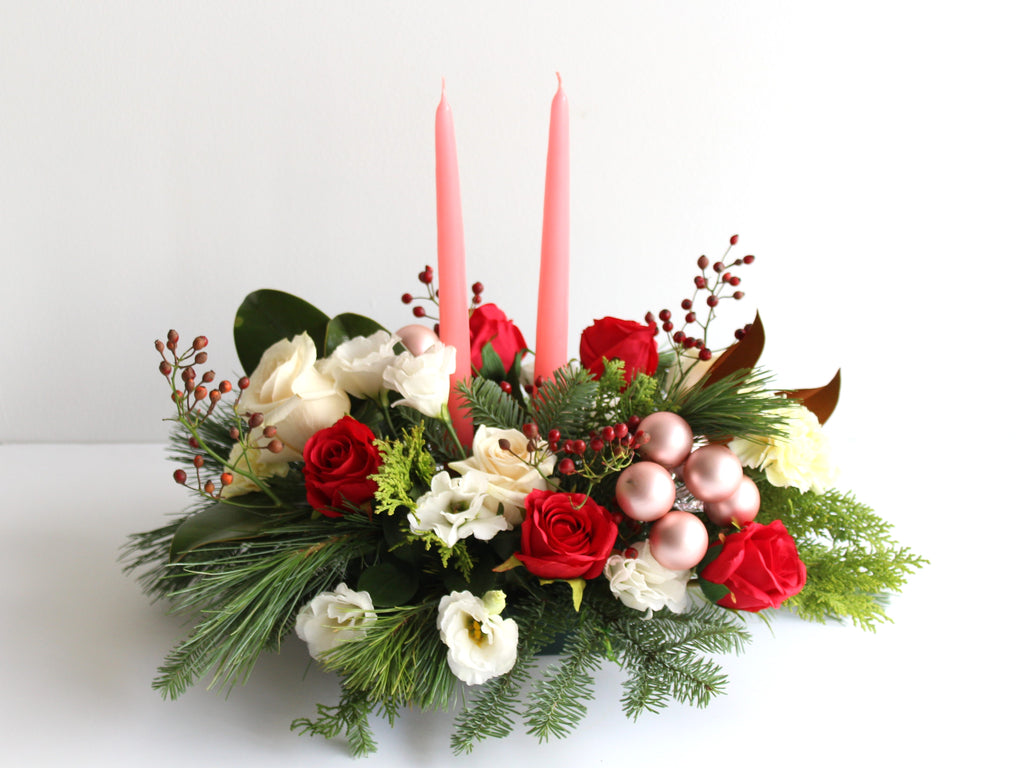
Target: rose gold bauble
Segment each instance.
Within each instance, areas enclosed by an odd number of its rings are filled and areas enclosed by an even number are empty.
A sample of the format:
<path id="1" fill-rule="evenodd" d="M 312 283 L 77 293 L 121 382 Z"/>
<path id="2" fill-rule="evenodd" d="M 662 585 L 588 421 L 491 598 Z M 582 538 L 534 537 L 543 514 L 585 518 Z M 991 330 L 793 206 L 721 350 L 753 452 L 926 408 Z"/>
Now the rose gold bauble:
<path id="1" fill-rule="evenodd" d="M 414 356 L 418 356 L 429 350 L 431 347 L 440 342 L 439 338 L 431 329 L 421 325 L 416 324 L 412 324 L 400 328 L 396 333 L 408 351 Z"/>
<path id="2" fill-rule="evenodd" d="M 649 538 L 651 556 L 666 569 L 680 571 L 695 567 L 701 561 L 707 552 L 709 541 L 707 530 L 701 520 L 691 513 L 679 510 L 673 510 L 656 521 L 651 528 Z"/>
<path id="3" fill-rule="evenodd" d="M 724 446 L 718 445 L 708 445 L 695 450 L 686 460 L 682 467 L 682 476 L 684 484 L 693 496 L 706 503 L 723 501 L 736 491 L 743 477 L 742 465 L 734 453 Z"/>
<path id="4" fill-rule="evenodd" d="M 734 523 L 741 527 L 753 521 L 759 511 L 760 501 L 759 491 L 754 481 L 744 475 L 738 488 L 731 496 L 720 502 L 709 502 L 704 505 L 704 510 L 710 522 L 721 527 L 727 527 Z"/>
<path id="5" fill-rule="evenodd" d="M 649 441 L 639 448 L 639 452 L 644 459 L 655 462 L 670 469 L 680 465 L 690 453 L 693 441 L 692 430 L 686 421 L 676 414 L 669 412 L 655 412 L 644 418 L 637 427 L 650 437 Z"/>
<path id="6" fill-rule="evenodd" d="M 675 482 L 670 472 L 660 465 L 649 461 L 640 461 L 629 466 L 620 474 L 616 484 L 616 499 L 624 514 L 635 520 L 647 522 L 658 519 L 670 510 L 675 501 L 676 493 Z"/>

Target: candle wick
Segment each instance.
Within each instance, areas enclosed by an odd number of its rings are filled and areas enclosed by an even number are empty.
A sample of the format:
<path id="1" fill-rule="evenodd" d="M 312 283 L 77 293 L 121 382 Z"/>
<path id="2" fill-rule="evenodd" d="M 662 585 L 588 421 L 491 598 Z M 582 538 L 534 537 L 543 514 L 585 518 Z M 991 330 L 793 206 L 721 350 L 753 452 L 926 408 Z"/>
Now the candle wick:
<path id="1" fill-rule="evenodd" d="M 445 78 L 443 76 L 442 79 L 442 98 L 443 100 L 445 96 L 446 86 Z"/>
<path id="2" fill-rule="evenodd" d="M 561 72 L 556 72 L 556 76 L 558 81 L 558 86 L 560 90 L 562 87 L 562 77 L 560 73 Z"/>

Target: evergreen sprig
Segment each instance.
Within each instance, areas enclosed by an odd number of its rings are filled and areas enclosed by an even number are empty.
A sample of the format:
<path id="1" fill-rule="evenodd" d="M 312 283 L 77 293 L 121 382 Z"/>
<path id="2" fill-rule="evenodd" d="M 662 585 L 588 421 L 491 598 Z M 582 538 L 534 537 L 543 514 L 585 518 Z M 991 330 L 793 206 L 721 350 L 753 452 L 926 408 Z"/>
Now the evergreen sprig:
<path id="1" fill-rule="evenodd" d="M 784 436 L 784 422 L 793 402 L 766 389 L 770 376 L 766 372 L 745 370 L 730 375 L 710 385 L 690 387 L 677 394 L 669 404 L 670 408 L 687 421 L 695 435 L 703 435 L 711 442 L 732 437 L 746 437 L 752 439 Z"/>
<path id="2" fill-rule="evenodd" d="M 801 557 L 807 568 L 807 582 L 802 591 L 783 604 L 803 619 L 824 622 L 828 619 L 846 619 L 863 628 L 874 631 L 879 623 L 891 621 L 884 611 L 888 593 L 899 591 L 910 575 L 928 561 L 899 544 L 891 534 L 892 526 L 848 493 L 831 490 L 821 494 L 771 486 L 761 473 L 754 473 L 761 495 L 761 509 L 757 521 L 765 523 L 780 518 L 795 540 Z"/>
<path id="3" fill-rule="evenodd" d="M 552 428 L 558 428 L 564 436 L 585 435 L 593 425 L 595 405 L 599 384 L 586 369 L 563 367 L 555 371 L 550 379 L 545 382 L 530 404 L 531 415 L 538 426 L 541 435 L 546 435 Z"/>
<path id="4" fill-rule="evenodd" d="M 470 413 L 475 424 L 483 424 L 493 428 L 508 429 L 520 429 L 526 419 L 522 407 L 511 395 L 503 392 L 498 384 L 489 379 L 475 377 L 470 385 L 460 381 L 458 387 L 470 408 Z"/>
<path id="5" fill-rule="evenodd" d="M 434 472 L 435 462 L 426 446 L 423 424 L 418 424 L 410 430 L 403 430 L 401 439 L 375 441 L 383 461 L 377 473 L 371 477 L 377 484 L 375 495 L 377 514 L 392 514 L 400 508 L 414 509 L 415 503 L 410 493 L 418 482 L 428 486 Z"/>
<path id="6" fill-rule="evenodd" d="M 321 736 L 328 739 L 334 738 L 343 733 L 354 756 L 359 757 L 367 756 L 378 750 L 369 721 L 369 715 L 374 712 L 374 707 L 360 692 L 352 690 L 342 680 L 339 701 L 335 706 L 321 704 L 317 704 L 317 715 L 316 719 L 298 718 L 291 723 L 291 730 L 312 736 Z"/>

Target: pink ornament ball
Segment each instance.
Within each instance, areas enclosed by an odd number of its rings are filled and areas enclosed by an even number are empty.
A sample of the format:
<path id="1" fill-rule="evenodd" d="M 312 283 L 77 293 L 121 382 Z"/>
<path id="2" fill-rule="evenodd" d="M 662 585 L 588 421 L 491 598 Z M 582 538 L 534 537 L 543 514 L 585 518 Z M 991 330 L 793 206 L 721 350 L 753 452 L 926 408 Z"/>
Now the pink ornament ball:
<path id="1" fill-rule="evenodd" d="M 680 510 L 673 510 L 655 522 L 651 529 L 649 538 L 651 556 L 665 568 L 670 570 L 681 571 L 693 568 L 705 557 L 709 543 L 708 534 L 703 522 L 692 513 Z"/>
<path id="2" fill-rule="evenodd" d="M 732 451 L 722 445 L 708 445 L 695 450 L 686 460 L 682 467 L 683 482 L 694 497 L 706 503 L 723 501 L 736 492 L 744 475 L 740 461 Z"/>
<path id="3" fill-rule="evenodd" d="M 431 347 L 440 342 L 439 338 L 431 329 L 421 325 L 416 324 L 412 324 L 400 328 L 396 333 L 408 351 L 414 356 L 418 356 L 429 350 Z"/>
<path id="4" fill-rule="evenodd" d="M 742 527 L 753 521 L 759 511 L 760 501 L 759 491 L 753 480 L 744 475 L 738 488 L 731 496 L 720 502 L 709 502 L 704 505 L 704 511 L 710 522 L 721 527 L 727 527 L 733 524 Z"/>
<path id="5" fill-rule="evenodd" d="M 671 473 L 659 464 L 647 461 L 639 461 L 626 468 L 619 476 L 616 483 L 616 500 L 625 515 L 635 520 L 644 522 L 656 520 L 666 514 L 674 504 L 676 496 L 676 485 Z"/>
<path id="6" fill-rule="evenodd" d="M 650 440 L 639 448 L 639 452 L 643 458 L 671 469 L 681 464 L 689 454 L 693 444 L 693 433 L 687 422 L 678 415 L 671 412 L 655 412 L 642 419 L 637 428 L 649 436 Z"/>

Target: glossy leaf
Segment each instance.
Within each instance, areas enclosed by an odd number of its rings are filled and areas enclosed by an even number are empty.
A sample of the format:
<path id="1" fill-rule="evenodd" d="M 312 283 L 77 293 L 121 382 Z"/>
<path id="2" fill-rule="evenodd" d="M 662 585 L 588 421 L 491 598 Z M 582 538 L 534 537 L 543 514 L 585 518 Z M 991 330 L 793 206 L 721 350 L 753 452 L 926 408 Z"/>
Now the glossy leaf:
<path id="1" fill-rule="evenodd" d="M 708 600 L 713 603 L 718 603 L 718 601 L 730 594 L 729 589 L 723 585 L 703 579 L 698 579 L 698 583 L 703 593 Z"/>
<path id="2" fill-rule="evenodd" d="M 234 335 L 237 354 L 244 370 L 248 376 L 255 370 L 264 351 L 279 340 L 291 338 L 304 332 L 308 333 L 316 345 L 318 356 L 324 356 L 324 346 L 329 319 L 326 314 L 300 298 L 284 292 L 270 289 L 262 289 L 249 294 L 238 309 L 235 320 Z"/>
<path id="3" fill-rule="evenodd" d="M 245 539 L 260 535 L 271 522 L 272 518 L 244 507 L 222 503 L 217 503 L 190 516 L 178 527 L 173 537 L 170 548 L 170 558 L 173 563 L 189 552 L 202 546 L 215 543 Z"/>
<path id="4" fill-rule="evenodd" d="M 704 381 L 704 387 L 717 382 L 738 371 L 755 369 L 765 344 L 765 334 L 763 325 L 757 312 L 753 322 L 743 338 L 727 348 L 711 366 Z"/>
<path id="5" fill-rule="evenodd" d="M 779 393 L 791 398 L 797 399 L 817 417 L 820 424 L 824 425 L 836 408 L 839 398 L 841 382 L 841 371 L 837 370 L 836 374 L 830 382 L 822 387 L 787 391 Z"/>
<path id="6" fill-rule="evenodd" d="M 415 571 L 395 561 L 385 561 L 366 569 L 360 576 L 358 582 L 358 591 L 369 591 L 374 607 L 391 607 L 408 604 L 414 596 L 418 588 L 418 576 Z"/>
<path id="7" fill-rule="evenodd" d="M 387 330 L 374 320 L 358 314 L 350 313 L 344 313 L 334 317 L 327 323 L 323 356 L 328 356 L 341 344 L 351 339 L 363 336 L 369 336 L 378 331 Z"/>

